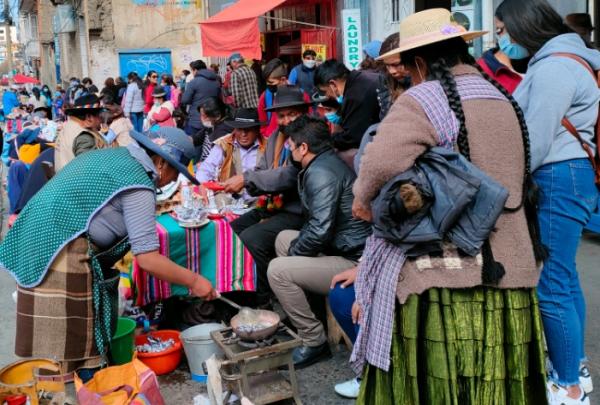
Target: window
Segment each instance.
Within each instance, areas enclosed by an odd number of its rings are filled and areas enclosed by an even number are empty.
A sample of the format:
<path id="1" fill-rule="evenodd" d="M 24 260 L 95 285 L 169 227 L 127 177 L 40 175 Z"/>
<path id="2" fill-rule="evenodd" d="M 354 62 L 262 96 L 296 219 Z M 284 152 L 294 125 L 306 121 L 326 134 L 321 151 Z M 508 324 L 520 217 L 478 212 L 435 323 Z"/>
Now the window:
<path id="1" fill-rule="evenodd" d="M 401 0 L 390 0 L 391 2 L 391 10 L 392 22 L 399 22 L 401 18 Z"/>

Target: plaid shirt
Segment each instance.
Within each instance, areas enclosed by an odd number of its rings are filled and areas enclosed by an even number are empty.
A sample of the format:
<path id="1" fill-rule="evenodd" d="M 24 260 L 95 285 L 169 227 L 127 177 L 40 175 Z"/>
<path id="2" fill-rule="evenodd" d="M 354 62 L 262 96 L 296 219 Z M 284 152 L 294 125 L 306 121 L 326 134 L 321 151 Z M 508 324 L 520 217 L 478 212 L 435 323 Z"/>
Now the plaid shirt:
<path id="1" fill-rule="evenodd" d="M 232 96 L 233 96 L 236 107 L 241 108 L 258 108 L 258 102 L 259 98 L 256 74 L 247 65 L 243 65 L 234 70 L 231 76 L 231 83 L 230 87 Z"/>

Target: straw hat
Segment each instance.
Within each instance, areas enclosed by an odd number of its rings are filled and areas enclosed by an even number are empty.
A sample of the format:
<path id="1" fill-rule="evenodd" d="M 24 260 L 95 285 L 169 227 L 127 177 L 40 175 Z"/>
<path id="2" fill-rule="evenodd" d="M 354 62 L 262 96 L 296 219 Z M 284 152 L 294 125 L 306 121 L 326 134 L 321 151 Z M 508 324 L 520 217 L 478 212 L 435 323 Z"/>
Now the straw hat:
<path id="1" fill-rule="evenodd" d="M 378 57 L 377 60 L 382 60 L 389 57 L 403 52 L 435 43 L 458 37 L 462 37 L 466 42 L 482 36 L 488 31 L 468 31 L 462 26 L 453 20 L 451 12 L 445 9 L 439 8 L 435 9 L 430 9 L 413 14 L 404 19 L 400 24 L 399 29 L 400 40 L 399 47 Z"/>

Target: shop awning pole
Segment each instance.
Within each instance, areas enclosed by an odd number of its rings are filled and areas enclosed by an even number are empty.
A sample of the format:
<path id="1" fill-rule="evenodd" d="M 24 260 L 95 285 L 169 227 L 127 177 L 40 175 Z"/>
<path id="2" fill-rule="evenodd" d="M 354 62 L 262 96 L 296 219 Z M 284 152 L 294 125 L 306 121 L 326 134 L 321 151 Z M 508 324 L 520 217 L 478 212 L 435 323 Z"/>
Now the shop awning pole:
<path id="1" fill-rule="evenodd" d="M 311 26 L 311 27 L 327 29 L 339 30 L 340 28 L 339 27 L 327 26 L 316 24 L 309 23 L 283 18 L 274 17 L 266 16 L 262 15 L 264 16 L 260 16 L 257 18 L 262 18 L 272 20 L 291 23 L 301 25 Z"/>

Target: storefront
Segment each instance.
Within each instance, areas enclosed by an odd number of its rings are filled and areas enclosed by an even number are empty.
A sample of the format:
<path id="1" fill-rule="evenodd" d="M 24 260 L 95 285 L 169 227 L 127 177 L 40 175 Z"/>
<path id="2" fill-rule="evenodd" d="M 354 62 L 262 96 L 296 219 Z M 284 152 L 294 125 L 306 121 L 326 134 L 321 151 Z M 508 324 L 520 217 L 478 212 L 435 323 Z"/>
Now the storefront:
<path id="1" fill-rule="evenodd" d="M 336 13 L 335 0 L 287 0 L 283 5 L 271 11 L 265 16 L 264 45 L 264 52 L 266 60 L 279 57 L 292 65 L 300 62 L 302 52 L 306 49 L 312 49 L 316 51 L 319 59 L 325 59 L 337 57 L 337 46 Z"/>

